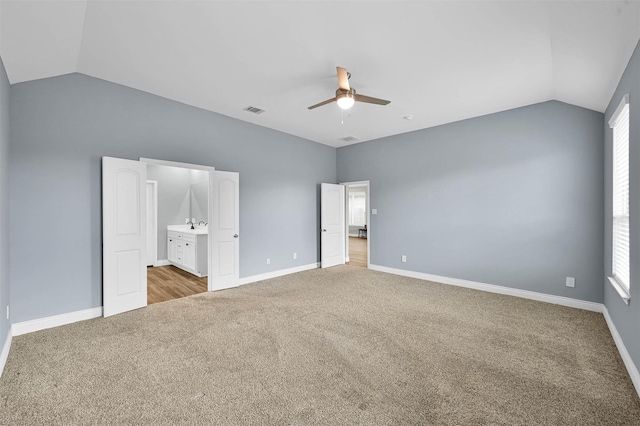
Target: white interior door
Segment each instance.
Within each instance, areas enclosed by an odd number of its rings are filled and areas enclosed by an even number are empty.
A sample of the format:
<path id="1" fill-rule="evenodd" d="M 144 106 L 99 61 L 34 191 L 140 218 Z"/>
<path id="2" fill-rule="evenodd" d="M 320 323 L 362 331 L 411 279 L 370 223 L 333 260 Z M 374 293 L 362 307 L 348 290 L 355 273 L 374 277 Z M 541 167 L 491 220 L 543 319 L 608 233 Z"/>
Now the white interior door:
<path id="1" fill-rule="evenodd" d="M 212 259 L 211 272 L 209 276 L 209 284 L 210 290 L 218 290 L 237 286 L 239 282 L 239 174 L 234 172 L 217 171 L 213 173 L 213 202 L 209 203 L 212 214 L 212 221 L 209 225 L 209 230 L 212 248 Z"/>
<path id="2" fill-rule="evenodd" d="M 147 302 L 147 286 L 146 255 L 147 247 L 146 208 L 146 164 L 136 161 L 105 157 L 102 158 L 103 228 L 103 312 L 105 317 L 146 306 Z"/>
<path id="3" fill-rule="evenodd" d="M 321 267 L 325 268 L 346 263 L 345 262 L 345 187 L 341 185 L 321 183 Z"/>

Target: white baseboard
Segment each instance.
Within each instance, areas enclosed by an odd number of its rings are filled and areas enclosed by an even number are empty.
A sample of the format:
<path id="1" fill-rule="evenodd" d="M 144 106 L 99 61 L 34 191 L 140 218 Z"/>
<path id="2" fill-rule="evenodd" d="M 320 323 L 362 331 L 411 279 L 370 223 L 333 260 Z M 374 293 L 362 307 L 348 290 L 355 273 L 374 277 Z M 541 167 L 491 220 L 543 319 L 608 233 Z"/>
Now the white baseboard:
<path id="1" fill-rule="evenodd" d="M 369 269 L 392 274 L 414 278 L 473 289 L 518 297 L 550 303 L 601 313 L 603 312 L 604 305 L 599 303 L 541 293 L 495 285 L 435 275 L 419 272 L 386 267 L 378 265 L 370 264 Z"/>
<path id="2" fill-rule="evenodd" d="M 8 358 L 9 353 L 12 340 L 12 329 L 10 328 L 6 339 L 2 348 L 2 350 L 0 353 L 0 377 L 1 377 Z"/>
<path id="3" fill-rule="evenodd" d="M 157 260 L 153 265 L 154 267 L 167 266 L 171 265 L 171 264 L 168 260 L 164 259 L 166 260 Z"/>
<path id="4" fill-rule="evenodd" d="M 240 278 L 238 285 L 243 285 L 259 281 L 261 281 L 278 277 L 308 270 L 315 269 L 320 267 L 320 263 L 311 263 L 313 264 L 302 265 L 302 266 L 285 269 L 280 270 L 251 276 L 242 278 Z"/>
<path id="5" fill-rule="evenodd" d="M 603 312 L 605 319 L 618 350 L 630 376 L 630 377 L 639 397 L 640 397 L 640 373 L 627 350 L 622 339 L 615 326 L 612 319 L 609 314 L 608 310 L 605 305 Z"/>
<path id="6" fill-rule="evenodd" d="M 103 316 L 103 307 L 98 307 L 79 311 L 72 312 L 64 314 L 15 323 L 12 325 L 13 336 L 16 336 L 72 323 Z"/>

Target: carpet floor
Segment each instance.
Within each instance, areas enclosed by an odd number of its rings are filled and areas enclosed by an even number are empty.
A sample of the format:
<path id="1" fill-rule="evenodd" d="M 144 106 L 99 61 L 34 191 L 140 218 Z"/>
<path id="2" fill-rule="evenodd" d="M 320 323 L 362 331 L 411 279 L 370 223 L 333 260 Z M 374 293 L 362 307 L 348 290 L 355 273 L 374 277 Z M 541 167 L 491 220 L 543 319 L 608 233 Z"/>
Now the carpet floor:
<path id="1" fill-rule="evenodd" d="M 90 424 L 147 425 L 271 424 L 478 425 L 640 425 L 640 401 L 601 314 L 534 301 L 400 277 L 348 266 L 313 270 L 214 293 L 204 293 L 107 318 L 100 318 L 15 337 L 0 384 L 0 425 L 86 425 Z"/>

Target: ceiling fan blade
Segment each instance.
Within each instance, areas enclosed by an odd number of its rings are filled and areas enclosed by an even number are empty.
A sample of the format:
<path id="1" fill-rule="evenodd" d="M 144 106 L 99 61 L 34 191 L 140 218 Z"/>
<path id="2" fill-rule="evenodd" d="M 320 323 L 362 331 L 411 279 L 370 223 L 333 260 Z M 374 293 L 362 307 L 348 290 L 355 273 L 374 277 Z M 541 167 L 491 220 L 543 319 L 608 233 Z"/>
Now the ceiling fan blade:
<path id="1" fill-rule="evenodd" d="M 340 67 L 336 67 L 337 71 L 338 81 L 339 88 L 348 91 L 350 90 L 349 82 L 348 73 L 346 69 Z"/>
<path id="2" fill-rule="evenodd" d="M 371 97 L 359 94 L 355 94 L 354 99 L 355 97 L 355 101 L 368 103 L 380 105 L 386 105 L 390 103 L 390 101 Z"/>
<path id="3" fill-rule="evenodd" d="M 336 100 L 335 97 L 330 99 L 329 99 L 314 105 L 308 107 L 309 110 L 322 106 L 335 101 Z"/>

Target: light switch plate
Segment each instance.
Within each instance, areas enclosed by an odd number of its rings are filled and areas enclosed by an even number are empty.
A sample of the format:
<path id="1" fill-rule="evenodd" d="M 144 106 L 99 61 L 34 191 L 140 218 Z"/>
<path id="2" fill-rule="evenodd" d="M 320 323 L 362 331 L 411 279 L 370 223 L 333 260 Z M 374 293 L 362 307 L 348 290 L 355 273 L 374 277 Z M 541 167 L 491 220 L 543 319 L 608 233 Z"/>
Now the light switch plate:
<path id="1" fill-rule="evenodd" d="M 569 287 L 574 288 L 575 286 L 575 278 L 573 277 L 566 277 L 566 286 Z"/>
<path id="2" fill-rule="evenodd" d="M 377 209 L 372 209 L 372 213 L 373 215 L 377 215 Z"/>

